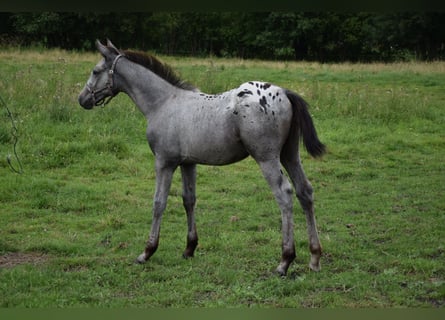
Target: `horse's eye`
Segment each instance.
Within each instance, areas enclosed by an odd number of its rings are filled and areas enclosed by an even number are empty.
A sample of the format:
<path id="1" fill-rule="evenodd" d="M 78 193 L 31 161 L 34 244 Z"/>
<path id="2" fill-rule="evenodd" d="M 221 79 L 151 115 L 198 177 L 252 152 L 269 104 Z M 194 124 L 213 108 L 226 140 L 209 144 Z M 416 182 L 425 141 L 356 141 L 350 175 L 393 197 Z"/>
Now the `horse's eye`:
<path id="1" fill-rule="evenodd" d="M 93 70 L 92 74 L 93 72 L 93 76 L 94 74 L 95 76 L 99 74 L 99 71 L 97 70 Z"/>

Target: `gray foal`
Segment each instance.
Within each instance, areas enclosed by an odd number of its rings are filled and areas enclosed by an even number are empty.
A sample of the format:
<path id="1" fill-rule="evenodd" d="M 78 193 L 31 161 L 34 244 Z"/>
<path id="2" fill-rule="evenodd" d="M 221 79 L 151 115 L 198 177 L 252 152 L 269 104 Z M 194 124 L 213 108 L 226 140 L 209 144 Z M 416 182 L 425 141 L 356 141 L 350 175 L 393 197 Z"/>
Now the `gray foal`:
<path id="1" fill-rule="evenodd" d="M 97 47 L 103 58 L 94 68 L 79 98 L 80 105 L 86 109 L 108 103 L 118 92 L 124 92 L 131 98 L 145 116 L 149 124 L 146 133 L 147 139 L 156 160 L 156 188 L 153 204 L 153 218 L 149 238 L 144 251 L 136 260 L 140 263 L 147 261 L 155 252 L 158 246 L 162 215 L 165 210 L 173 173 L 180 166 L 183 184 L 183 202 L 187 216 L 187 244 L 183 256 L 192 258 L 198 242 L 194 213 L 195 204 L 196 164 L 215 165 L 227 165 L 252 156 L 259 165 L 273 193 L 281 211 L 282 219 L 282 258 L 275 272 L 284 276 L 295 257 L 292 187 L 281 169 L 281 165 L 285 168 L 293 184 L 298 199 L 306 216 L 311 257 L 309 267 L 315 271 L 320 271 L 321 246 L 317 231 L 313 203 L 313 189 L 302 168 L 299 152 L 299 142 L 301 137 L 309 154 L 317 158 L 324 154 L 326 148 L 319 140 L 305 101 L 296 93 L 268 83 L 253 81 L 244 83 L 239 87 L 217 95 L 205 94 L 179 79 L 169 67 L 150 55 L 132 51 L 120 51 L 108 40 L 107 45 L 96 42 Z"/>

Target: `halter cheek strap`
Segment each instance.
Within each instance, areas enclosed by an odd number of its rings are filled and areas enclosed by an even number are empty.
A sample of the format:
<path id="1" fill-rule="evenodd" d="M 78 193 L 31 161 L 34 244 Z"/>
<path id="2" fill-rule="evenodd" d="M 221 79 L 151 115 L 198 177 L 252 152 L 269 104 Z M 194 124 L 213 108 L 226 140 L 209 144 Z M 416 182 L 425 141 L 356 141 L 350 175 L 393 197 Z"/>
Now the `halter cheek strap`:
<path id="1" fill-rule="evenodd" d="M 118 54 L 115 58 L 109 71 L 108 72 L 108 80 L 105 87 L 101 88 L 102 89 L 97 90 L 87 85 L 87 90 L 91 93 L 93 101 L 94 106 L 103 106 L 109 103 L 111 99 L 118 93 L 113 91 L 114 82 L 113 77 L 115 68 L 118 61 L 121 57 L 125 57 L 126 56 L 122 54 Z M 110 95 L 109 96 L 97 101 L 95 95 L 104 91 L 108 90 Z"/>
<path id="2" fill-rule="evenodd" d="M 110 69 L 108 73 L 109 75 L 109 87 L 111 91 L 112 89 L 114 84 L 113 81 L 113 76 L 116 65 L 119 59 L 124 56 L 123 54 L 119 54 L 114 60 Z"/>

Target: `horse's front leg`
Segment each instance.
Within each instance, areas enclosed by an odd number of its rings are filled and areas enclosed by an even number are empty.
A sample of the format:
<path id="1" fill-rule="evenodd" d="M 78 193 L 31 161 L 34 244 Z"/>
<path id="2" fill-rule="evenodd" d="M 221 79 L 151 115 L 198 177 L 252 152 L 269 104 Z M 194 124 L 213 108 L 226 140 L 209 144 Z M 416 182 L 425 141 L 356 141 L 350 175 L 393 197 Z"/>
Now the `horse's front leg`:
<path id="1" fill-rule="evenodd" d="M 166 163 L 160 160 L 156 159 L 156 188 L 153 205 L 153 218 L 149 238 L 144 251 L 137 259 L 137 263 L 143 263 L 149 259 L 154 254 L 158 247 L 159 242 L 160 228 L 163 213 L 166 207 L 168 194 L 170 189 L 173 173 L 177 167 L 167 165 Z"/>
<path id="2" fill-rule="evenodd" d="M 196 198 L 195 192 L 196 186 L 196 165 L 182 165 L 181 170 L 183 186 L 183 203 L 187 216 L 187 223 L 188 227 L 187 234 L 187 245 L 182 257 L 186 258 L 193 257 L 196 248 L 198 243 L 198 238 L 195 221 L 194 213 Z"/>

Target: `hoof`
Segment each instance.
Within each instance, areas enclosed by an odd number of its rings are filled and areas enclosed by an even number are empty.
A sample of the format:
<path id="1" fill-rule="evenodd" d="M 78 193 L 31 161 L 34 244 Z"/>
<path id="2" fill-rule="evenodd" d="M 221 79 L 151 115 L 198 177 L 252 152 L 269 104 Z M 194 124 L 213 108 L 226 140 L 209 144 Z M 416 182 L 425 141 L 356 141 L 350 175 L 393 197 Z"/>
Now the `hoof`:
<path id="1" fill-rule="evenodd" d="M 309 266 L 310 269 L 316 272 L 319 272 L 321 270 L 320 261 L 320 255 L 317 255 L 313 254 L 310 261 Z"/>
<path id="2" fill-rule="evenodd" d="M 319 264 L 317 265 L 309 264 L 309 268 L 313 271 L 315 272 L 319 272 L 321 269 L 320 265 Z"/>
<path id="3" fill-rule="evenodd" d="M 182 255 L 183 258 L 186 259 L 193 258 L 194 256 L 194 251 L 192 250 L 188 250 L 186 249 Z"/>
<path id="4" fill-rule="evenodd" d="M 139 264 L 143 264 L 145 263 L 147 259 L 146 258 L 146 254 L 144 253 L 140 255 L 136 258 L 135 263 Z"/>
<path id="5" fill-rule="evenodd" d="M 279 265 L 275 271 L 275 274 L 279 275 L 281 277 L 285 277 L 287 272 L 287 268 L 286 270 L 283 266 Z"/>

